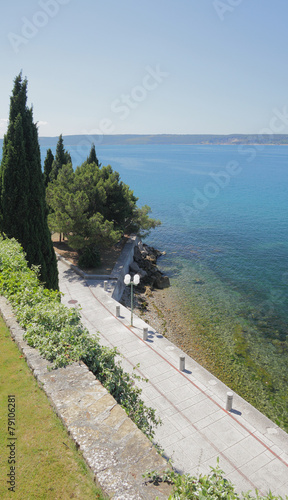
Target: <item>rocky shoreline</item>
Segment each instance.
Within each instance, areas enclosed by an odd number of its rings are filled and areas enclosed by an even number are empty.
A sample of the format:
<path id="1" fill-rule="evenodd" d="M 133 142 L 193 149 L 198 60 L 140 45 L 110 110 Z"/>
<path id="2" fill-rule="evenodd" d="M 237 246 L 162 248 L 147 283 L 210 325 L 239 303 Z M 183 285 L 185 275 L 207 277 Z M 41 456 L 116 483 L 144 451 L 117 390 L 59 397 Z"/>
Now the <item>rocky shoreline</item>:
<path id="1" fill-rule="evenodd" d="M 134 287 L 134 296 L 133 301 L 135 313 L 154 328 L 158 333 L 168 338 L 180 347 L 183 347 L 182 342 L 184 338 L 184 330 L 187 334 L 187 330 L 181 321 L 181 314 L 177 306 L 177 302 L 173 296 L 170 289 L 170 279 L 162 273 L 157 266 L 157 259 L 166 254 L 141 242 L 134 249 L 134 260 L 130 265 L 130 272 L 132 276 L 136 273 L 140 275 L 140 282 L 138 286 Z M 124 291 L 120 302 L 128 308 L 131 308 L 131 287 L 126 287 Z"/>
<path id="2" fill-rule="evenodd" d="M 157 266 L 157 259 L 166 253 L 144 244 L 140 241 L 134 250 L 134 259 L 130 265 L 129 271 L 133 277 L 137 273 L 140 277 L 140 283 L 134 289 L 134 309 L 136 314 L 146 320 L 161 334 L 165 334 L 166 324 L 166 320 L 164 319 L 163 306 L 162 302 L 160 307 L 158 300 L 159 296 L 155 295 L 157 291 L 163 291 L 171 286 L 169 278 L 162 273 Z M 126 287 L 124 291 L 120 302 L 128 308 L 131 306 L 131 287 Z"/>
<path id="3" fill-rule="evenodd" d="M 171 287 L 169 278 L 162 273 L 157 266 L 157 260 L 166 252 L 161 252 L 154 248 L 140 242 L 134 252 L 134 260 L 130 266 L 130 271 L 131 275 L 138 273 L 140 276 L 140 284 L 134 288 L 134 312 L 161 335 L 167 338 L 199 363 L 208 368 L 211 364 L 208 361 L 206 349 L 203 349 L 196 326 L 190 319 L 188 322 L 184 315 L 181 306 L 181 299 L 178 295 L 178 290 Z M 125 287 L 120 303 L 129 309 L 131 306 L 131 287 Z"/>
<path id="4" fill-rule="evenodd" d="M 161 255 L 165 255 L 165 252 L 161 252 L 154 248 L 145 244 L 140 241 L 134 250 L 134 259 L 130 266 L 130 271 L 132 275 L 136 273 L 140 275 L 140 283 L 138 286 L 138 290 L 143 293 L 146 292 L 147 287 L 151 289 L 162 289 L 170 287 L 170 281 L 168 277 L 163 275 L 163 273 L 158 269 L 157 264 L 157 260 Z"/>

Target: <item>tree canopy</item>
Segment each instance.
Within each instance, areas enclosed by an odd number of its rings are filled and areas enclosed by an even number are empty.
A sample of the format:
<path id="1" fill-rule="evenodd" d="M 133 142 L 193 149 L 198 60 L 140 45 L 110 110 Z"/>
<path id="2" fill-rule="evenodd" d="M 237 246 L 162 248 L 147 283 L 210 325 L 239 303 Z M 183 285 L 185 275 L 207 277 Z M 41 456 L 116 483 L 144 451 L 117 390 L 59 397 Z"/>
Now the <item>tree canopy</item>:
<path id="1" fill-rule="evenodd" d="M 51 231 L 67 234 L 69 246 L 81 251 L 91 246 L 100 248 L 114 244 L 124 234 L 136 233 L 142 236 L 161 223 L 149 217 L 150 209 L 147 205 L 139 209 L 136 204 L 138 200 L 128 186 L 121 181 L 119 173 L 113 170 L 111 166 L 99 166 L 99 162 L 90 161 L 96 157 L 95 146 L 93 145 L 89 156 L 85 162 L 74 171 L 71 163 L 63 166 L 59 172 L 57 178 L 48 184 L 46 192 L 47 202 L 51 210 L 48 218 Z"/>
<path id="2" fill-rule="evenodd" d="M 29 265 L 35 265 L 40 266 L 40 275 L 47 288 L 57 289 L 58 285 L 58 275 L 56 258 L 51 239 L 51 235 L 47 223 L 47 208 L 45 198 L 45 191 L 42 171 L 37 127 L 33 120 L 33 109 L 27 107 L 27 79 L 23 80 L 20 73 L 15 79 L 14 86 L 10 102 L 10 108 L 8 129 L 3 142 L 3 154 L 0 169 L 0 231 L 10 238 L 14 237 L 22 246 L 26 254 Z"/>

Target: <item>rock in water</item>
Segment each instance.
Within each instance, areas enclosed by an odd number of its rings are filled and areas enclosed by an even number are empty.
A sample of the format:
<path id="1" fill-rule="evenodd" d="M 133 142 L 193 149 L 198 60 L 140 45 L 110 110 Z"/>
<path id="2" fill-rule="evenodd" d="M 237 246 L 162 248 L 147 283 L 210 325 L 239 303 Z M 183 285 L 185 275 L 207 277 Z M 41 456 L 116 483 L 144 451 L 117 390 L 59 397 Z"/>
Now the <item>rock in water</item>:
<path id="1" fill-rule="evenodd" d="M 169 277 L 165 276 L 161 275 L 163 276 L 161 276 L 157 278 L 155 283 L 154 286 L 159 289 L 169 288 L 170 286 L 170 282 Z"/>

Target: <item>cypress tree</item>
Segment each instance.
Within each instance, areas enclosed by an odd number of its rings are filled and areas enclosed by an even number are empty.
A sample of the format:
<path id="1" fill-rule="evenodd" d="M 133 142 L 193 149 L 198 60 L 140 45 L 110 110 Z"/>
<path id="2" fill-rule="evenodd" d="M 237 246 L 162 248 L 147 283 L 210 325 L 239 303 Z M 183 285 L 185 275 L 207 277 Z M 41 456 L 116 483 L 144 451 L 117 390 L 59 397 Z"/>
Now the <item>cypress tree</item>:
<path id="1" fill-rule="evenodd" d="M 53 162 L 54 160 L 54 156 L 51 149 L 48 149 L 46 155 L 46 157 L 44 161 L 44 171 L 43 176 L 45 188 L 46 188 L 51 179 L 50 178 L 51 173 L 52 169 Z"/>
<path id="2" fill-rule="evenodd" d="M 96 155 L 96 151 L 94 143 L 93 143 L 91 148 L 90 153 L 86 160 L 88 164 L 95 163 L 96 163 L 97 166 L 100 167 L 98 159 Z"/>
<path id="3" fill-rule="evenodd" d="M 27 80 L 22 81 L 21 73 L 16 77 L 10 103 L 10 109 L 8 129 L 3 144 L 3 154 L 0 169 L 0 210 L 1 214 L 0 225 L 0 230 L 9 237 L 17 239 L 24 249 L 29 265 L 40 265 L 40 277 L 47 288 L 58 289 L 58 275 L 56 258 L 47 222 L 47 210 L 45 198 L 45 189 L 43 179 L 37 126 L 33 121 L 33 110 L 27 107 Z"/>
<path id="4" fill-rule="evenodd" d="M 56 149 L 56 155 L 55 160 L 58 167 L 58 169 L 62 168 L 63 164 L 66 164 L 66 160 L 65 153 L 63 138 L 62 133 L 59 137 Z"/>
<path id="5" fill-rule="evenodd" d="M 59 172 L 63 166 L 63 165 L 67 165 L 68 163 L 72 163 L 71 157 L 69 153 L 64 148 L 64 143 L 62 135 L 62 133 L 59 137 L 58 142 L 56 148 L 56 154 L 55 159 L 53 162 L 52 168 L 50 176 L 50 180 L 54 180 L 57 179 Z"/>

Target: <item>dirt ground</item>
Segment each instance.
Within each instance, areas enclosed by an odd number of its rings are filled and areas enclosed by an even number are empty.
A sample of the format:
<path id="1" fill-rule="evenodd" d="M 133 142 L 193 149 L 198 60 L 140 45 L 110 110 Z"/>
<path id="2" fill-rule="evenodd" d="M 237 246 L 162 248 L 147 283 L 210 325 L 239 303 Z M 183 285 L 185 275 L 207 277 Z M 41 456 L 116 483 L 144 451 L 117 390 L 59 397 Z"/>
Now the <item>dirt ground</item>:
<path id="1" fill-rule="evenodd" d="M 109 249 L 100 249 L 101 259 L 101 264 L 98 268 L 82 269 L 87 273 L 92 274 L 96 273 L 102 275 L 109 274 L 112 272 L 113 268 L 116 263 L 127 240 L 125 236 L 118 244 Z M 78 265 L 79 255 L 77 251 L 69 247 L 66 239 L 63 240 L 63 234 L 62 237 L 62 241 L 60 242 L 59 233 L 55 233 L 52 235 L 52 239 L 55 252 L 63 256 L 67 260 L 76 266 Z"/>

